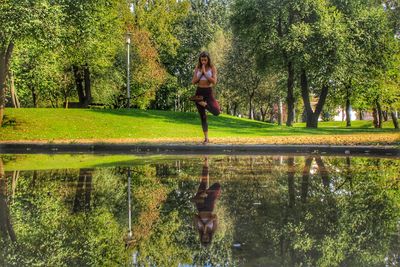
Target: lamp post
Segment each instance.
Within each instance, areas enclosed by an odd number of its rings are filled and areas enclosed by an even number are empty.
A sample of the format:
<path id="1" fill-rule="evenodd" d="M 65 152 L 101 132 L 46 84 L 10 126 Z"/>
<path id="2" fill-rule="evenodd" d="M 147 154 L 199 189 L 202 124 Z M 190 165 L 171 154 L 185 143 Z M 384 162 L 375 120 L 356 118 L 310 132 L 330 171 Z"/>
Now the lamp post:
<path id="1" fill-rule="evenodd" d="M 132 33 L 128 32 L 126 34 L 127 53 L 127 89 L 128 109 L 130 108 L 130 48 L 131 34 Z"/>
<path id="2" fill-rule="evenodd" d="M 131 172 L 129 167 L 128 172 L 128 217 L 129 229 L 128 238 L 131 239 L 132 237 L 132 233 L 131 216 Z"/>

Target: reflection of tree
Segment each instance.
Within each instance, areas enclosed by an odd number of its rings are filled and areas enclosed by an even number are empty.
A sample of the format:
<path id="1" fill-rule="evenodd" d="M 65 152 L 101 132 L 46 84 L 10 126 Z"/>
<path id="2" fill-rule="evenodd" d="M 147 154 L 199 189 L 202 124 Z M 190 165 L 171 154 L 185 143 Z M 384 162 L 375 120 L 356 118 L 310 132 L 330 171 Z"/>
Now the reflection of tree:
<path id="1" fill-rule="evenodd" d="M 294 207 L 295 203 L 295 193 L 294 182 L 295 184 L 294 178 L 295 172 L 294 157 L 289 157 L 288 160 L 288 184 L 289 202 L 289 207 L 292 208 Z"/>
<path id="2" fill-rule="evenodd" d="M 252 205 L 251 193 L 254 189 L 254 184 L 249 183 L 244 170 L 248 172 L 248 166 L 238 164 L 236 171 L 241 179 L 226 185 L 226 194 L 229 198 L 231 212 L 235 214 L 235 240 L 243 246 L 236 252 L 237 258 L 255 259 L 243 265 L 309 265 L 314 266 L 339 265 L 362 266 L 383 263 L 390 250 L 392 234 L 397 231 L 395 225 L 399 217 L 399 208 L 395 202 L 399 195 L 395 198 L 386 190 L 382 181 L 388 175 L 380 171 L 385 167 L 393 165 L 393 161 L 378 160 L 380 165 L 376 165 L 376 159 L 351 159 L 351 164 L 347 158 L 323 158 L 319 156 L 306 156 L 302 162 L 299 158 L 287 157 L 282 165 L 278 164 L 270 175 L 265 172 L 253 172 L 259 184 L 266 184 L 264 192 L 260 192 L 262 206 Z M 262 158 L 258 158 L 258 166 L 262 166 Z M 391 168 L 398 171 L 399 163 Z M 394 171 L 390 176 L 397 176 Z M 301 199 L 300 203 L 295 201 Z"/>
<path id="3" fill-rule="evenodd" d="M 121 266 L 125 264 L 127 257 L 123 242 L 123 226 L 120 222 L 119 211 L 119 203 L 126 198 L 121 197 L 124 193 L 124 187 L 119 177 L 114 174 L 112 169 L 92 170 L 90 180 L 84 179 L 84 183 L 91 183 L 91 189 L 83 187 L 83 192 L 76 185 L 76 178 L 80 172 L 76 170 L 53 170 L 49 171 L 21 172 L 21 177 L 18 182 L 11 208 L 11 213 L 14 219 L 14 226 L 18 239 L 15 246 L 7 243 L 3 248 L 0 257 L 4 262 L 3 266 Z M 81 212 L 71 213 L 71 207 L 76 199 L 77 190 L 82 202 L 90 201 L 90 210 L 80 210 Z M 91 197 L 87 198 L 87 192 L 91 192 Z"/>
<path id="4" fill-rule="evenodd" d="M 92 175 L 93 169 L 80 169 L 79 172 L 78 182 L 77 184 L 75 197 L 73 207 L 73 212 L 86 211 L 90 210 L 90 205 L 92 186 Z"/>
<path id="5" fill-rule="evenodd" d="M 327 188 L 329 187 L 330 181 L 328 173 L 326 168 L 325 167 L 324 163 L 321 158 L 322 157 L 319 156 L 315 157 L 315 158 L 318 168 L 318 170 L 321 176 L 323 185 Z"/>
<path id="6" fill-rule="evenodd" d="M 310 169 L 313 158 L 309 156 L 307 156 L 305 160 L 305 163 L 302 174 L 302 179 L 301 186 L 302 184 L 301 191 L 301 198 L 303 203 L 306 203 L 307 201 L 308 189 L 309 185 L 310 173 Z"/>
<path id="7" fill-rule="evenodd" d="M 199 168 L 198 160 L 190 161 L 177 161 L 163 162 L 159 164 L 138 166 L 132 167 L 132 195 L 134 199 L 133 204 L 133 231 L 134 241 L 130 244 L 135 256 L 137 264 L 147 266 L 177 266 L 182 263 L 201 265 L 208 263 L 212 265 L 219 265 L 232 263 L 231 252 L 231 241 L 227 222 L 220 223 L 211 245 L 203 249 L 199 244 L 197 231 L 193 228 L 192 216 L 194 211 L 193 205 L 189 200 L 193 197 L 192 192 L 198 185 L 197 179 Z M 219 219 L 228 219 L 224 209 L 219 205 L 216 209 Z"/>
<path id="8" fill-rule="evenodd" d="M 16 240 L 16 236 L 11 222 L 10 214 L 7 202 L 7 179 L 4 171 L 4 167 L 2 158 L 0 158 L 0 230 L 3 240 L 8 240 L 8 238 L 13 242 L 17 241 Z"/>
<path id="9" fill-rule="evenodd" d="M 133 224 L 135 241 L 129 249 L 125 248 L 124 240 L 127 230 L 127 168 L 105 168 L 92 170 L 90 179 L 85 178 L 85 170 L 62 170 L 21 172 L 16 189 L 8 206 L 12 217 L 14 230 L 18 238 L 17 242 L 1 242 L 0 265 L 23 266 L 31 265 L 54 266 L 118 266 L 125 265 L 134 251 L 139 265 L 176 266 L 180 263 L 203 265 L 207 263 L 214 265 L 233 265 L 235 259 L 245 266 L 282 266 L 295 265 L 318 266 L 369 266 L 386 264 L 399 265 L 400 237 L 392 235 L 398 230 L 400 194 L 396 183 L 400 162 L 394 160 L 354 158 L 332 158 L 312 155 L 304 157 L 210 157 L 210 176 L 217 178 L 224 190 L 218 205 L 219 230 L 209 248 L 203 249 L 198 243 L 198 238 L 190 220 L 194 210 L 189 200 L 198 186 L 199 158 L 183 160 L 179 162 L 165 160 L 161 163 L 132 166 Z M 80 212 L 70 213 L 76 202 L 78 207 Z M 1 180 L 4 185 L 4 173 Z"/>

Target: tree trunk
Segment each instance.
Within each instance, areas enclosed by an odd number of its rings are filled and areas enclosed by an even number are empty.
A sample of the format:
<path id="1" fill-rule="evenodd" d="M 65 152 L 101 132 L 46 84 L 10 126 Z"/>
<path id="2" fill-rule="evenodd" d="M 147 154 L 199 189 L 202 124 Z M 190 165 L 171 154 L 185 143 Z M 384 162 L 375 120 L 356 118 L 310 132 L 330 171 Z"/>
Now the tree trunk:
<path id="1" fill-rule="evenodd" d="M 351 161 L 350 157 L 347 156 L 346 159 L 346 164 L 345 175 L 346 181 L 349 181 L 350 185 L 350 195 L 352 195 L 353 189 L 353 177 L 351 169 Z"/>
<path id="2" fill-rule="evenodd" d="M 282 123 L 282 115 L 283 117 L 282 111 L 283 107 L 282 106 L 282 102 L 283 101 L 279 100 L 278 105 L 278 125 L 280 125 L 281 127 Z"/>
<path id="3" fill-rule="evenodd" d="M 386 123 L 388 120 L 388 111 L 386 110 L 382 112 L 383 116 L 383 119 Z"/>
<path id="4" fill-rule="evenodd" d="M 377 111 L 378 117 L 378 128 L 382 128 L 383 124 L 383 120 L 382 109 L 380 104 L 378 100 L 376 100 Z"/>
<path id="5" fill-rule="evenodd" d="M 17 94 L 16 93 L 15 87 L 14 80 L 13 72 L 11 70 L 9 74 L 10 80 L 10 90 L 12 102 L 14 108 L 20 108 L 20 105 Z"/>
<path id="6" fill-rule="evenodd" d="M 38 172 L 39 171 L 35 170 L 33 172 L 32 178 L 32 182 L 30 186 L 32 188 L 34 188 L 36 185 L 36 181 L 38 177 Z"/>
<path id="7" fill-rule="evenodd" d="M 359 113 L 359 120 L 363 120 L 364 118 L 363 110 L 360 110 Z"/>
<path id="8" fill-rule="evenodd" d="M 8 236 L 12 242 L 16 242 L 16 237 L 11 221 L 10 214 L 7 202 L 7 182 L 4 170 L 3 162 L 1 158 L 0 159 L 0 232 L 3 238 L 3 240 L 8 240 Z"/>
<path id="9" fill-rule="evenodd" d="M 294 94 L 294 68 L 293 64 L 290 60 L 287 65 L 288 76 L 287 85 L 287 96 L 286 100 L 287 106 L 287 118 L 286 125 L 289 126 L 293 126 L 294 114 L 294 101 L 295 103 Z"/>
<path id="10" fill-rule="evenodd" d="M 0 48 L 0 101 L 0 126 L 2 125 L 3 121 L 5 105 L 5 92 L 7 75 L 9 72 L 9 65 L 14 45 L 12 42 L 7 45 L 3 47 Z"/>
<path id="11" fill-rule="evenodd" d="M 306 112 L 306 127 L 313 127 L 310 125 L 312 125 L 314 113 L 311 106 L 309 94 L 308 89 L 308 83 L 306 73 L 304 69 L 302 69 L 301 72 L 301 92 L 304 105 L 304 108 Z"/>
<path id="12" fill-rule="evenodd" d="M 86 169 L 82 168 L 84 169 L 80 169 L 79 174 L 75 197 L 73 207 L 73 213 L 90 210 L 90 203 L 92 184 L 92 175 L 93 169 Z"/>
<path id="13" fill-rule="evenodd" d="M 301 118 L 303 123 L 306 122 L 307 122 L 307 113 L 305 109 L 303 109 L 303 112 Z"/>
<path id="14" fill-rule="evenodd" d="M 90 105 L 92 101 L 91 91 L 91 87 L 90 70 L 88 64 L 86 63 L 84 67 L 84 80 L 85 98 L 85 103 L 84 107 L 88 107 L 89 103 Z"/>
<path id="15" fill-rule="evenodd" d="M 292 208 L 294 207 L 295 203 L 295 195 L 294 180 L 295 172 L 294 157 L 292 156 L 288 158 L 288 184 L 289 202 L 289 207 Z"/>
<path id="16" fill-rule="evenodd" d="M 305 161 L 305 165 L 303 169 L 302 179 L 301 188 L 301 199 L 303 203 L 305 203 L 307 202 L 308 190 L 310 173 L 310 169 L 313 158 L 314 157 L 307 156 Z"/>
<path id="17" fill-rule="evenodd" d="M 274 116 L 275 114 L 273 109 L 272 108 L 269 114 L 270 118 L 269 116 L 269 121 L 270 123 L 274 123 Z"/>
<path id="18" fill-rule="evenodd" d="M 346 86 L 346 127 L 351 127 L 351 111 L 350 94 L 350 90 L 349 86 Z"/>
<path id="19" fill-rule="evenodd" d="M 30 84 L 28 86 L 31 91 L 32 97 L 32 99 L 33 107 L 37 108 L 38 106 L 38 98 L 34 85 Z"/>
<path id="20" fill-rule="evenodd" d="M 343 122 L 345 119 L 345 114 L 346 114 L 345 110 L 342 109 L 342 107 L 340 108 L 341 110 L 341 121 Z"/>
<path id="21" fill-rule="evenodd" d="M 254 120 L 253 100 L 254 94 L 255 93 L 253 93 L 249 95 L 249 113 L 248 117 L 249 119 Z"/>
<path id="22" fill-rule="evenodd" d="M 267 111 L 267 109 L 264 110 L 263 107 L 260 107 L 261 121 L 263 121 L 264 123 Z"/>
<path id="23" fill-rule="evenodd" d="M 15 194 L 18 180 L 19 179 L 20 171 L 15 171 L 13 172 L 12 183 L 12 196 L 13 200 L 15 198 Z"/>
<path id="24" fill-rule="evenodd" d="M 329 188 L 330 181 L 329 177 L 328 172 L 323 162 L 321 157 L 319 156 L 314 159 L 316 159 L 317 167 L 318 165 L 318 170 L 322 178 L 322 182 L 325 188 Z"/>
<path id="25" fill-rule="evenodd" d="M 373 107 L 373 115 L 372 113 L 373 117 L 373 120 L 374 128 L 378 128 L 379 127 L 378 123 L 379 124 L 378 120 L 377 111 L 376 107 Z"/>
<path id="26" fill-rule="evenodd" d="M 85 104 L 85 97 L 84 93 L 83 82 L 82 71 L 78 66 L 74 65 L 73 68 L 74 77 L 75 81 L 76 89 L 78 94 L 80 107 L 83 107 Z"/>
<path id="27" fill-rule="evenodd" d="M 302 70 L 301 75 L 301 89 L 302 97 L 305 109 L 307 114 L 307 118 L 306 127 L 309 128 L 317 128 L 318 126 L 318 119 L 324 105 L 328 92 L 328 86 L 326 85 L 323 86 L 321 92 L 315 111 L 313 112 L 310 101 L 309 96 L 308 88 L 308 84 L 306 72 L 303 68 Z"/>
<path id="28" fill-rule="evenodd" d="M 399 129 L 399 125 L 397 117 L 395 112 L 392 110 L 391 113 L 391 115 L 394 126 L 395 129 Z"/>

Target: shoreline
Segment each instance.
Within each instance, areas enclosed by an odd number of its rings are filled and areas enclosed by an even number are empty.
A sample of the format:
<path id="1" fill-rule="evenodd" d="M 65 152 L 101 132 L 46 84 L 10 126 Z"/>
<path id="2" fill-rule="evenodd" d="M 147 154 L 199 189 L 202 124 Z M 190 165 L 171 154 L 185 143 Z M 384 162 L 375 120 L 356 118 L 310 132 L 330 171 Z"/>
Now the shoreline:
<path id="1" fill-rule="evenodd" d="M 376 156 L 396 158 L 400 158 L 400 150 L 399 146 L 389 145 L 353 145 L 349 146 L 345 145 L 315 145 L 311 144 L 293 145 L 255 144 L 257 145 L 245 144 L 236 145 L 224 144 L 183 144 L 175 143 L 143 144 L 121 143 L 44 143 L 0 143 L 0 154 L 128 154 L 149 155 L 154 154 L 177 155 L 194 155 L 215 154 L 224 155 L 252 155 L 301 154 L 331 155 L 342 156 Z"/>

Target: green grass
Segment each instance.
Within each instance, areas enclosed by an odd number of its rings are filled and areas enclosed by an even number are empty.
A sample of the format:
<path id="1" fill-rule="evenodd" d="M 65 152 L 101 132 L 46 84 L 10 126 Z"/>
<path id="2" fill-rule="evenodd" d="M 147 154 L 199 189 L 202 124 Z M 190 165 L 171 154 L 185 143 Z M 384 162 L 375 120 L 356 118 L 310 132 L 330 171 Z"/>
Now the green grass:
<path id="1" fill-rule="evenodd" d="M 0 128 L 0 140 L 68 140 L 91 139 L 128 139 L 197 138 L 201 137 L 202 133 L 199 117 L 197 113 L 184 113 L 180 112 L 131 110 L 61 109 L 6 109 L 6 115 L 8 119 L 15 119 L 16 124 L 7 124 Z M 345 122 L 319 122 L 319 129 L 307 129 L 303 123 L 298 123 L 293 127 L 279 126 L 272 124 L 245 119 L 222 114 L 217 117 L 208 114 L 210 137 L 232 138 L 237 137 L 255 138 L 273 136 L 335 135 L 359 134 L 396 133 L 391 122 L 384 123 L 384 129 L 373 129 L 371 121 L 354 121 L 352 128 L 345 128 Z"/>
<path id="2" fill-rule="evenodd" d="M 24 155 L 2 155 L 0 159 L 2 159 L 4 164 L 4 171 L 25 170 L 37 170 L 60 169 L 99 168 L 121 166 L 131 166 L 136 164 L 140 164 L 158 162 L 162 162 L 163 160 L 167 160 L 172 157 L 172 156 L 158 155 L 147 156 L 125 155 L 94 155 L 88 154 L 78 155 L 64 154 L 60 155 L 42 154 L 28 154 Z M 173 155 L 173 160 L 178 157 Z"/>

